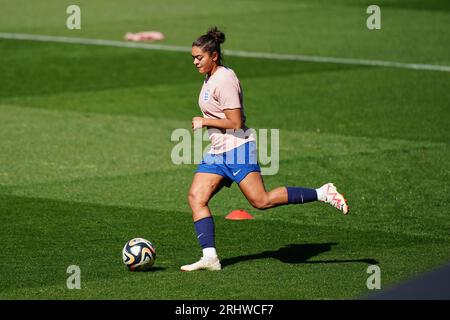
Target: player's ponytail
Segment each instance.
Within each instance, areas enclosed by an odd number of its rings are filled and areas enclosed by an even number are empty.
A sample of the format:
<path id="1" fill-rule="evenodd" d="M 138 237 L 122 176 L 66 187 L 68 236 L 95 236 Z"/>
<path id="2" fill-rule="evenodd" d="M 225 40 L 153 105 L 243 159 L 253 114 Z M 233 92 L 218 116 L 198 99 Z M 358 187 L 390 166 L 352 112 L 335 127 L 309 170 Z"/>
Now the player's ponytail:
<path id="1" fill-rule="evenodd" d="M 207 51 L 211 56 L 214 52 L 218 52 L 218 63 L 221 64 L 222 62 L 221 44 L 225 42 L 225 34 L 221 31 L 215 26 L 209 29 L 207 33 L 201 36 L 195 41 L 192 44 L 192 46 L 196 46 L 202 48 L 203 51 Z"/>
<path id="2" fill-rule="evenodd" d="M 225 34 L 216 27 L 213 27 L 208 30 L 207 35 L 209 35 L 214 41 L 220 45 L 225 42 Z"/>

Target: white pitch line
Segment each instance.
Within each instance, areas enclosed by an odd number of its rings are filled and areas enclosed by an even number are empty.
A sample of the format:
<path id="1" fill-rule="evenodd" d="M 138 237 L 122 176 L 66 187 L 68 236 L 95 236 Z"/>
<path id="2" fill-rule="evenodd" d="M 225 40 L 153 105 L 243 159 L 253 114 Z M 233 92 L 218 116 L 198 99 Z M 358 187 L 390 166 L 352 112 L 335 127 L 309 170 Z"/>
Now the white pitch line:
<path id="1" fill-rule="evenodd" d="M 317 56 L 298 55 L 242 51 L 228 50 L 224 50 L 224 55 L 251 58 L 298 61 L 322 63 L 347 64 L 352 65 L 361 65 L 375 67 L 400 68 L 404 69 L 423 70 L 445 72 L 450 72 L 450 66 L 442 65 L 419 64 L 413 63 L 405 63 L 389 61 L 361 59 L 357 59 Z M 190 47 L 155 44 L 109 40 L 80 38 L 57 36 L 41 35 L 6 33 L 0 33 L 0 39 L 24 40 L 33 41 L 50 42 L 67 43 L 89 45 L 106 46 L 128 48 L 134 48 L 150 50 L 155 50 L 179 52 L 191 52 Z"/>

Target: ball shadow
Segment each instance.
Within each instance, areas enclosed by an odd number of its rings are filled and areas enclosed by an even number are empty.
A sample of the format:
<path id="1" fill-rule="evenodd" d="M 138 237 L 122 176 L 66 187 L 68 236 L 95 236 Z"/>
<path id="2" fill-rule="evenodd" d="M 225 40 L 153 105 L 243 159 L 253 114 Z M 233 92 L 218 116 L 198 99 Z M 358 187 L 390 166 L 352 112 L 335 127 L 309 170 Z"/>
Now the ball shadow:
<path id="1" fill-rule="evenodd" d="M 133 271 L 129 270 L 130 272 L 145 273 L 150 273 L 162 271 L 166 270 L 166 268 L 162 267 L 151 267 L 150 269 L 146 270 L 137 270 Z"/>

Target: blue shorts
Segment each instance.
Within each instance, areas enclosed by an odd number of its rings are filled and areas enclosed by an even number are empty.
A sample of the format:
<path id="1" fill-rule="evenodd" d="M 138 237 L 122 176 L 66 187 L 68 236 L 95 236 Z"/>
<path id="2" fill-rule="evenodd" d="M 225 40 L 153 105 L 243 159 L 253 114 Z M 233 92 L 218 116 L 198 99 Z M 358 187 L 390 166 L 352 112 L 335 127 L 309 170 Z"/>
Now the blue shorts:
<path id="1" fill-rule="evenodd" d="M 204 173 L 211 173 L 223 176 L 224 178 L 224 185 L 230 187 L 234 181 L 238 184 L 251 172 L 262 172 L 257 161 L 257 150 L 255 141 L 250 141 L 238 147 L 221 154 L 206 154 L 195 172 Z"/>

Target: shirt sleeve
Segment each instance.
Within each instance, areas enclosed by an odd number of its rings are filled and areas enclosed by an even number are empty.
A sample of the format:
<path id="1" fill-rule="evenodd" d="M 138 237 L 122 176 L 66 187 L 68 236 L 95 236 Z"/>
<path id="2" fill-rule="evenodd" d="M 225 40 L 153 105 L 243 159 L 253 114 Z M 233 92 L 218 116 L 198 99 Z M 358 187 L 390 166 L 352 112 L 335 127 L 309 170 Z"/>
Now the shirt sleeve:
<path id="1" fill-rule="evenodd" d="M 216 89 L 216 93 L 220 109 L 222 110 L 229 109 L 236 109 L 241 108 L 241 90 L 240 85 L 238 80 L 228 78 L 223 81 L 218 85 Z"/>

